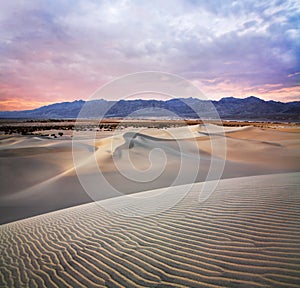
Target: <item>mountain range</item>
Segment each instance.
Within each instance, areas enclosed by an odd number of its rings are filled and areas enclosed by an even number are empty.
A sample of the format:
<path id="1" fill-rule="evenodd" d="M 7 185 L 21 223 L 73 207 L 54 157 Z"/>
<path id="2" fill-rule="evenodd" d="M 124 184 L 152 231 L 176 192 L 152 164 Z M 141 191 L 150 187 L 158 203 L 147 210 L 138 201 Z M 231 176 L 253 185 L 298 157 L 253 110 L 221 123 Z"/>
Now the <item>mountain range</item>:
<path id="1" fill-rule="evenodd" d="M 177 98 L 165 101 L 161 100 L 131 100 L 109 101 L 104 99 L 87 101 L 79 100 L 71 102 L 56 103 L 31 110 L 15 111 L 0 111 L 0 118 L 21 118 L 40 119 L 85 118 L 98 118 L 129 117 L 167 117 L 172 118 L 176 117 L 187 118 L 199 118 L 199 114 L 203 118 L 214 118 L 215 113 L 212 113 L 212 103 L 222 119 L 239 120 L 250 120 L 287 121 L 300 122 L 300 101 L 297 101 L 285 103 L 273 101 L 266 101 L 253 96 L 242 99 L 231 97 L 226 97 L 216 101 L 203 100 L 194 98 Z"/>

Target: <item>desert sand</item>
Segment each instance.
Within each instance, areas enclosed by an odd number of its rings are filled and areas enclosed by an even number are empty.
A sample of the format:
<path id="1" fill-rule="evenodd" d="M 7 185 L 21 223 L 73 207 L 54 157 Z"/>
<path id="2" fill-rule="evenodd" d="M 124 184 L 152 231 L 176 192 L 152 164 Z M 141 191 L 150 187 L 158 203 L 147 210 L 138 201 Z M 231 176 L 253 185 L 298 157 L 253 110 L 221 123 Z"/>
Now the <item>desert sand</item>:
<path id="1" fill-rule="evenodd" d="M 300 176 L 300 141 L 298 129 L 247 127 L 225 127 L 223 132 L 219 126 L 209 124 L 167 129 L 125 129 L 102 139 L 93 139 L 79 134 L 71 140 L 67 138 L 56 139 L 34 136 L 1 135 L 0 154 L 1 191 L 0 198 L 0 287 L 298 287 L 300 280 Z M 217 189 L 211 194 L 206 194 L 207 183 Z M 100 172 L 102 179 L 94 179 Z M 134 181 L 138 175 L 140 182 Z"/>
<path id="2" fill-rule="evenodd" d="M 200 203 L 198 199 L 202 183 L 196 184 L 186 197 L 169 210 L 149 217 L 133 217 L 123 216 L 122 211 L 132 210 L 136 209 L 133 197 L 131 201 L 123 201 L 124 196 L 78 206 L 6 224 L 0 226 L 1 239 L 0 278 L 1 287 L 299 287 L 300 275 L 299 265 L 300 253 L 300 214 L 299 173 L 288 173 L 221 180 L 215 191 L 207 201 Z M 149 207 L 148 197 L 155 192 L 151 191 L 144 195 L 145 205 Z M 174 188 L 170 194 L 161 201 L 166 201 L 178 190 Z M 118 207 L 113 213 L 108 207 Z"/>
<path id="3" fill-rule="evenodd" d="M 206 129 L 199 125 L 185 127 L 165 129 L 136 129 L 137 135 L 133 134 L 130 129 L 119 132 L 114 135 L 111 131 L 111 137 L 89 141 L 84 138 L 77 143 L 73 148 L 77 156 L 77 165 L 83 178 L 89 179 L 98 174 L 100 169 L 107 182 L 112 184 L 120 193 L 116 193 L 108 186 L 99 185 L 104 189 L 98 189 L 94 199 L 101 200 L 112 197 L 165 187 L 203 181 L 206 181 L 212 159 L 220 169 L 225 164 L 224 172 L 214 177 L 228 178 L 299 171 L 300 165 L 300 134 L 255 127 L 224 127 L 225 135 L 218 134 L 221 130 L 219 126 L 210 125 L 210 131 L 212 135 L 208 136 Z M 72 140 L 50 139 L 46 137 L 18 136 L 1 136 L 0 147 L 0 169 L 1 181 L 0 204 L 0 224 L 93 201 L 79 182 L 74 166 L 72 153 Z M 139 182 L 133 183 L 120 173 L 120 170 L 128 173 L 136 168 L 145 172 L 151 166 L 155 180 L 149 181 L 149 175 L 145 173 L 145 182 Z M 185 164 L 180 179 L 175 180 L 181 164 Z M 211 149 L 212 145 L 222 148 L 226 143 L 227 153 L 223 155 L 224 149 Z M 188 152 L 183 155 L 180 151 L 180 145 Z M 157 153 L 150 153 L 155 148 L 161 148 Z M 163 166 L 162 159 L 166 162 Z M 195 170 L 200 170 L 194 175 Z M 128 161 L 129 156 L 132 163 Z M 213 176 L 208 180 L 213 180 Z"/>

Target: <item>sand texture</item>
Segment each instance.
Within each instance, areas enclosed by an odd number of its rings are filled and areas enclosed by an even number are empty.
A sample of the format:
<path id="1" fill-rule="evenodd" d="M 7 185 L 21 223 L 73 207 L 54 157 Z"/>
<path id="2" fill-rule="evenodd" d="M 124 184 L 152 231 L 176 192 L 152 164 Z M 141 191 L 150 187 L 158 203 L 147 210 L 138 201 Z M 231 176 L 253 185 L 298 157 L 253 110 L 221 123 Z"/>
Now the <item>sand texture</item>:
<path id="1" fill-rule="evenodd" d="M 195 184 L 187 196 L 169 210 L 147 217 L 125 217 L 123 212 L 135 209 L 135 197 L 124 200 L 124 196 L 70 208 L 6 224 L 0 226 L 0 287 L 299 287 L 300 279 L 300 172 L 273 175 L 255 176 L 220 180 L 216 190 L 207 201 L 199 203 L 199 193 L 202 188 L 202 183 Z M 149 205 L 156 205 L 147 199 L 156 191 L 148 191 L 141 199 Z M 117 207 L 115 212 L 105 209 L 109 207 Z M 170 194 L 162 201 L 168 201 Z M 174 188 L 173 193 L 178 189 Z"/>
<path id="2" fill-rule="evenodd" d="M 225 164 L 221 178 L 230 178 L 300 171 L 300 134 L 256 127 L 225 127 L 225 135 L 220 134 L 221 127 L 210 125 L 209 136 L 206 128 L 200 125 L 186 127 L 163 129 L 138 129 L 138 134 L 125 130 L 111 137 L 94 141 L 84 139 L 72 146 L 77 156 L 77 165 L 82 177 L 88 181 L 98 174 L 100 169 L 104 178 L 120 193 L 116 193 L 107 185 L 100 183 L 92 183 L 96 187 L 100 187 L 93 199 L 102 200 L 107 198 L 170 186 L 205 181 L 212 161 L 220 168 Z M 93 201 L 79 182 L 73 162 L 71 140 L 51 139 L 43 137 L 21 136 L 6 136 L 2 135 L 0 143 L 0 170 L 1 180 L 0 203 L 0 224 Z M 146 181 L 133 183 L 121 174 L 120 170 L 130 174 L 136 168 L 140 171 L 146 171 L 150 166 L 154 175 L 139 173 Z M 223 156 L 222 151 L 225 142 L 227 147 L 227 153 Z M 175 180 L 182 165 L 182 177 Z M 186 153 L 181 153 L 179 146 L 183 146 Z M 212 150 L 212 141 L 217 149 Z M 197 169 L 197 173 L 193 179 L 192 175 Z M 162 167 L 162 159 L 167 161 Z M 210 179 L 219 178 L 215 174 Z"/>

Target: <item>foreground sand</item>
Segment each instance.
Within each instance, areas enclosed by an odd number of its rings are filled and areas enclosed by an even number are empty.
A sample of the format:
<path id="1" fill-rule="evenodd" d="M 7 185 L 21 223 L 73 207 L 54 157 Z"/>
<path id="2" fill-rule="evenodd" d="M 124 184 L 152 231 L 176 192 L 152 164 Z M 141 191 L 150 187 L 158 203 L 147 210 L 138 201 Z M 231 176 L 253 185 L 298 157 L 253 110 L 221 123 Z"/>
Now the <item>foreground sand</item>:
<path id="1" fill-rule="evenodd" d="M 110 138 L 99 139 L 95 143 L 84 139 L 81 144 L 74 147 L 75 151 L 82 159 L 79 164 L 82 173 L 88 179 L 99 173 L 98 167 L 94 166 L 91 159 L 96 159 L 104 177 L 118 189 L 121 193 L 126 194 L 155 189 L 172 185 L 178 173 L 182 159 L 186 162 L 184 175 L 176 185 L 185 184 L 191 182 L 190 176 L 194 171 L 197 153 L 200 152 L 200 166 L 195 181 L 200 182 L 206 179 L 212 159 L 217 159 L 222 166 L 220 159 L 225 159 L 225 168 L 221 178 L 228 178 L 300 171 L 300 135 L 298 129 L 295 133 L 255 127 L 231 127 L 225 128 L 225 136 L 217 133 L 221 129 L 217 126 L 212 126 L 213 134 L 209 137 L 203 127 L 196 125 L 189 127 L 173 128 L 164 130 L 156 129 L 143 129 L 136 138 L 126 130 Z M 50 139 L 43 137 L 21 136 L 2 136 L 0 144 L 0 170 L 1 180 L 0 203 L 0 224 L 92 201 L 80 184 L 75 171 L 72 156 L 72 140 Z M 163 173 L 153 181 L 138 183 L 133 183 L 122 176 L 115 165 L 114 160 L 125 170 L 130 171 L 132 167 L 125 156 L 129 154 L 134 165 L 139 169 L 146 169 L 150 165 L 149 154 L 155 148 L 159 148 L 166 153 L 167 162 Z M 116 196 L 109 187 L 99 189 L 96 199 L 100 200 Z M 224 138 L 227 144 L 227 154 L 223 156 L 217 148 L 211 152 L 211 142 L 215 141 L 217 146 L 222 147 Z M 161 159 L 158 154 L 151 163 L 154 172 L 160 170 Z M 188 146 L 188 155 L 182 155 L 178 149 L 178 143 Z M 197 145 L 189 148 L 192 142 Z M 126 146 L 126 142 L 131 144 Z"/>
<path id="2" fill-rule="evenodd" d="M 124 196 L 95 203 L 87 204 L 7 224 L 0 226 L 0 287 L 222 287 L 299 287 L 300 279 L 300 190 L 300 172 L 287 174 L 258 176 L 221 180 L 216 190 L 207 201 L 200 203 L 198 199 L 202 187 L 201 183 L 196 184 L 188 195 L 171 209 L 150 217 L 125 217 L 122 212 L 135 211 L 135 198 L 124 201 Z M 155 191 L 144 193 L 144 205 L 149 209 L 171 197 L 179 191 L 178 187 L 174 187 L 171 193 L 155 202 L 147 201 Z M 117 207 L 115 212 L 106 211 L 107 207 Z"/>

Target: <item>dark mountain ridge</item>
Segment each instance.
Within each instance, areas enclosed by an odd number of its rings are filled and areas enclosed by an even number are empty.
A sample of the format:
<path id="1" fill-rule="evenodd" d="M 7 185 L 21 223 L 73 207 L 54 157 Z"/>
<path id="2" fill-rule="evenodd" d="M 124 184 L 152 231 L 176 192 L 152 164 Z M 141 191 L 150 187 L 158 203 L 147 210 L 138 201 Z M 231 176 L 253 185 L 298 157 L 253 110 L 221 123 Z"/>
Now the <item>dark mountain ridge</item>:
<path id="1" fill-rule="evenodd" d="M 177 98 L 165 101 L 161 100 L 131 100 L 109 101 L 104 99 L 87 101 L 78 100 L 71 102 L 56 103 L 31 110 L 17 111 L 0 111 L 0 118 L 18 118 L 47 119 L 78 118 L 98 118 L 129 117 L 164 117 L 199 118 L 199 114 L 203 118 L 212 118 L 213 112 L 212 103 L 222 119 L 242 120 L 281 121 L 287 121 L 300 122 L 300 101 L 289 102 L 287 103 L 277 102 L 272 100 L 266 101 L 256 97 L 251 96 L 243 99 L 231 97 L 226 97 L 216 101 L 203 100 L 194 98 Z M 80 112 L 83 107 L 84 105 L 84 111 Z"/>

